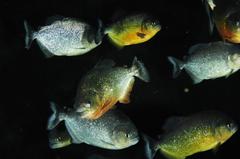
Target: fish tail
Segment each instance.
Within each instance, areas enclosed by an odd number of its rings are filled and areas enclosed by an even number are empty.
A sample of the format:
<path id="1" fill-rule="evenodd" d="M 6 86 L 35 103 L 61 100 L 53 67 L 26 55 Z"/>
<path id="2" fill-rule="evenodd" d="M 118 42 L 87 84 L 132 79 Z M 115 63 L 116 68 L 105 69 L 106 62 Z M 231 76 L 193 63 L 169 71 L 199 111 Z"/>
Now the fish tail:
<path id="1" fill-rule="evenodd" d="M 50 105 L 52 112 L 53 110 L 53 113 L 50 117 L 48 121 L 47 130 L 51 130 L 55 128 L 62 120 L 64 120 L 63 116 L 61 115 L 64 114 L 60 112 L 59 109 L 55 103 L 51 102 L 50 101 Z"/>
<path id="2" fill-rule="evenodd" d="M 168 59 L 173 66 L 173 70 L 172 75 L 173 73 L 173 78 L 175 78 L 179 75 L 181 71 L 184 67 L 184 62 L 181 61 L 173 57 L 169 56 Z"/>
<path id="3" fill-rule="evenodd" d="M 205 6 L 205 10 L 206 10 L 209 22 L 209 33 L 212 34 L 214 29 L 214 22 L 212 12 L 214 10 L 215 4 L 214 4 L 212 0 L 211 2 L 213 3 L 209 4 L 207 0 L 202 0 L 203 5 Z"/>
<path id="4" fill-rule="evenodd" d="M 104 26 L 102 20 L 100 19 L 98 19 L 98 27 L 96 36 L 95 40 L 96 44 L 102 43 L 101 42 L 105 34 Z"/>
<path id="5" fill-rule="evenodd" d="M 135 71 L 135 76 L 146 82 L 149 82 L 150 80 L 149 74 L 146 68 L 142 62 L 137 59 L 137 57 L 134 57 L 133 63 L 132 64 L 132 68 L 131 68 L 134 73 Z"/>
<path id="6" fill-rule="evenodd" d="M 31 44 L 34 39 L 34 32 L 32 28 L 25 19 L 24 23 L 24 27 L 26 32 L 25 39 L 25 48 L 28 49 L 30 48 Z"/>
<path id="7" fill-rule="evenodd" d="M 145 143 L 145 149 L 144 147 L 146 158 L 149 159 L 153 159 L 156 154 L 158 150 L 158 142 L 147 135 L 142 133 L 141 135 L 143 139 L 143 140 Z"/>
<path id="8" fill-rule="evenodd" d="M 51 149 L 55 149 L 64 147 L 69 145 L 72 144 L 72 139 L 71 137 L 65 129 L 65 131 L 61 131 L 54 129 L 55 130 L 51 130 L 48 135 L 49 141 L 49 146 Z"/>

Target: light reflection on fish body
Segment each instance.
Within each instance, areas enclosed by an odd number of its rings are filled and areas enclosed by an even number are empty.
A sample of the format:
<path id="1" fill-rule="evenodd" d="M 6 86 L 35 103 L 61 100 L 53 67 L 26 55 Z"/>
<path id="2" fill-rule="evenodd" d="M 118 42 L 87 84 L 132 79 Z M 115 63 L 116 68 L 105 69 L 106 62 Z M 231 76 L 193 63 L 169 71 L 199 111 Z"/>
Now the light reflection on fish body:
<path id="1" fill-rule="evenodd" d="M 52 115 L 49 119 L 48 126 L 48 130 L 54 131 L 55 127 L 62 121 L 64 121 L 67 130 L 68 136 L 65 132 L 57 133 L 52 133 L 49 137 L 49 144 L 51 148 L 59 148 L 67 146 L 73 143 L 77 144 L 84 143 L 94 146 L 106 149 L 117 150 L 127 148 L 138 143 L 139 139 L 137 129 L 133 123 L 126 115 L 121 112 L 117 110 L 111 110 L 105 114 L 101 118 L 94 120 L 90 120 L 81 118 L 79 114 L 71 109 L 66 112 L 59 110 L 54 103 L 51 103 L 51 107 L 53 111 Z"/>

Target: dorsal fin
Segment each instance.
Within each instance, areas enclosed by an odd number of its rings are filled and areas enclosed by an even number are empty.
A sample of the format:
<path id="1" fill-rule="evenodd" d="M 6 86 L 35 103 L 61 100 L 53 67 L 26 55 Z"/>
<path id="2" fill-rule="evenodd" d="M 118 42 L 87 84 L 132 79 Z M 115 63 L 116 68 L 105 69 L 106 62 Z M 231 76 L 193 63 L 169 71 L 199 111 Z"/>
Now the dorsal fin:
<path id="1" fill-rule="evenodd" d="M 56 15 L 52 16 L 48 18 L 47 17 L 46 24 L 46 25 L 50 25 L 55 22 L 58 21 L 65 20 L 63 19 L 67 19 L 69 18 L 59 15 Z"/>
<path id="2" fill-rule="evenodd" d="M 99 68 L 97 69 L 102 68 L 110 68 L 114 66 L 115 66 L 115 62 L 111 59 L 102 59 L 104 60 L 100 60 L 94 67 L 95 68 Z"/>
<path id="3" fill-rule="evenodd" d="M 181 123 L 187 118 L 185 117 L 178 116 L 174 116 L 169 118 L 165 121 L 165 122 L 162 128 L 164 131 L 169 131 L 174 129 L 180 125 L 181 125 Z"/>
<path id="4" fill-rule="evenodd" d="M 188 51 L 189 56 L 191 54 L 192 54 L 197 51 L 203 49 L 210 46 L 208 45 L 210 44 L 199 43 L 201 44 L 196 44 L 190 47 Z"/>

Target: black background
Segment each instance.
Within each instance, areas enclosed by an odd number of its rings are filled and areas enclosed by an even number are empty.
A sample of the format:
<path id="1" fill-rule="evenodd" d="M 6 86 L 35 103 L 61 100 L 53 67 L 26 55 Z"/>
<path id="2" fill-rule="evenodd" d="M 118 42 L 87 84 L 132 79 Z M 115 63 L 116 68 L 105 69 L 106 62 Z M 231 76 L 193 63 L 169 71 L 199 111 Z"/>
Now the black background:
<path id="1" fill-rule="evenodd" d="M 142 141 L 137 145 L 123 151 L 110 151 L 92 147 L 84 144 L 78 145 L 73 145 L 57 150 L 51 150 L 48 146 L 46 126 L 47 120 L 51 112 L 49 108 L 49 101 L 53 101 L 62 106 L 69 106 L 73 104 L 76 91 L 77 83 L 86 72 L 93 67 L 98 60 L 104 58 L 112 58 L 120 65 L 130 65 L 135 55 L 144 62 L 149 71 L 151 78 L 151 82 L 147 84 L 139 80 L 136 81 L 131 97 L 131 103 L 127 105 L 118 104 L 118 109 L 122 109 L 133 121 L 140 131 L 144 132 L 151 136 L 155 137 L 161 133 L 161 127 L 166 117 L 177 115 L 186 115 L 203 110 L 218 110 L 226 113 L 239 122 L 239 108 L 240 72 L 236 73 L 227 79 L 223 78 L 205 81 L 197 85 L 193 85 L 189 76 L 184 72 L 176 79 L 172 79 L 171 74 L 172 67 L 166 57 L 170 55 L 180 58 L 184 56 L 191 45 L 198 43 L 220 40 L 216 31 L 213 36 L 209 36 L 207 16 L 200 0 L 196 1 L 163 0 L 159 1 L 151 0 L 144 1 L 118 0 L 82 0 L 74 1 L 70 0 L 62 2 L 57 0 L 39 1 L 13 1 L 1 1 L 0 14 L 0 89 L 1 93 L 0 100 L 0 158 L 8 158 L 51 159 L 85 159 L 93 153 L 105 155 L 107 159 L 113 158 L 140 159 L 144 158 L 143 145 Z M 26 19 L 35 28 L 45 24 L 45 20 L 50 16 L 59 15 L 83 19 L 91 24 L 95 25 L 98 18 L 102 19 L 106 25 L 112 22 L 112 18 L 119 13 L 129 14 L 138 12 L 146 12 L 158 18 L 162 26 L 162 30 L 152 39 L 142 44 L 130 46 L 119 50 L 110 44 L 106 37 L 100 46 L 85 55 L 73 57 L 54 57 L 50 59 L 45 59 L 38 46 L 34 43 L 29 51 L 24 48 L 24 39 L 25 33 L 22 22 Z M 240 145 L 240 133 L 236 133 L 231 139 L 221 146 L 217 153 L 206 152 L 194 155 L 193 158 L 216 159 L 226 159 L 240 154 L 236 151 Z M 188 93 L 183 92 L 185 88 L 189 89 Z M 163 158 L 159 153 L 156 158 Z"/>

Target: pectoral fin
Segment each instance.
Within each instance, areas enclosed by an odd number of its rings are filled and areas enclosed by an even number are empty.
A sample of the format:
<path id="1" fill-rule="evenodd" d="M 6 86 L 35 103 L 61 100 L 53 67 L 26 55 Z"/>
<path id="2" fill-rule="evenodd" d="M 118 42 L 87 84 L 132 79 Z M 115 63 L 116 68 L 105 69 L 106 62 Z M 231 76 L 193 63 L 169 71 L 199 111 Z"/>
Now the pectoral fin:
<path id="1" fill-rule="evenodd" d="M 122 96 L 119 100 L 120 103 L 126 104 L 130 103 L 130 99 L 131 91 L 132 91 L 135 80 L 133 77 L 129 82 L 127 87 L 125 91 L 124 91 Z"/>
<path id="2" fill-rule="evenodd" d="M 215 155 L 218 151 L 221 144 L 222 143 L 218 143 L 213 149 L 214 150 L 212 150 Z"/>
<path id="3" fill-rule="evenodd" d="M 234 73 L 234 70 L 233 69 L 224 77 L 227 78 L 232 74 Z"/>

